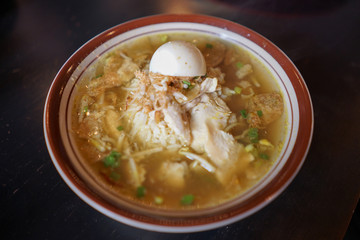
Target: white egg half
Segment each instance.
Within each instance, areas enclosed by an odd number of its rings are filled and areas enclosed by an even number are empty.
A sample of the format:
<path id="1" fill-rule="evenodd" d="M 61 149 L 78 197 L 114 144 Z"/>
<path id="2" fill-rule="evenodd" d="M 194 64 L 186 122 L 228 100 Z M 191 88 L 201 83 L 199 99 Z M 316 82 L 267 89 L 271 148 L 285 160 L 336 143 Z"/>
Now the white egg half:
<path id="1" fill-rule="evenodd" d="M 205 60 L 201 52 L 196 46 L 191 43 L 183 41 L 171 41 L 164 44 L 157 49 L 153 55 L 150 64 L 150 70 L 151 72 L 169 76 L 184 76 L 188 77 L 197 76 L 201 76 L 206 74 L 206 65 Z"/>

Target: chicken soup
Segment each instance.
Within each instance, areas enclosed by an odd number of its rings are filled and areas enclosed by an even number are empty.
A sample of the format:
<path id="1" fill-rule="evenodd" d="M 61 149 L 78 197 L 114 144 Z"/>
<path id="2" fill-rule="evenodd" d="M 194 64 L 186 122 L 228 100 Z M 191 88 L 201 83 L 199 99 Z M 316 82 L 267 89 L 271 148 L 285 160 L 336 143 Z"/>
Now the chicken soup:
<path id="1" fill-rule="evenodd" d="M 268 172 L 281 151 L 285 125 L 285 111 L 282 95 L 272 75 L 257 59 L 244 49 L 222 39 L 194 33 L 170 33 L 146 36 L 123 43 L 103 55 L 86 73 L 78 86 L 72 117 L 72 128 L 77 147 L 80 151 L 86 168 L 100 184 L 121 198 L 130 199 L 145 205 L 166 209 L 199 208 L 211 207 L 232 199 L 252 187 Z"/>

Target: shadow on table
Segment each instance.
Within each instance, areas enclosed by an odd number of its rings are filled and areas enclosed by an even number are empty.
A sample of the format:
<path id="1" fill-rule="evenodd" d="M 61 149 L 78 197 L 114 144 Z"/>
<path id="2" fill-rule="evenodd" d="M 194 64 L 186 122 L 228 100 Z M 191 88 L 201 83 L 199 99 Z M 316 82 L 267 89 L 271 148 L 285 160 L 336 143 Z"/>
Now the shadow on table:
<path id="1" fill-rule="evenodd" d="M 357 205 L 355 212 L 352 218 L 345 236 L 344 239 L 345 240 L 351 240 L 360 239 L 360 201 Z"/>
<path id="2" fill-rule="evenodd" d="M 344 4 L 349 0 L 341 0 L 343 1 L 335 0 L 295 0 L 291 1 L 287 0 L 214 0 L 214 1 L 240 8 L 244 10 L 255 11 L 264 13 L 277 14 L 312 14 L 324 12 L 332 10 L 338 8 Z"/>
<path id="3" fill-rule="evenodd" d="M 16 2 L 13 0 L 6 0 L 2 2 L 2 6 L 0 9 L 0 38 L 2 38 L 10 32 L 14 25 L 16 21 L 16 19 L 17 13 L 16 15 L 17 7 Z M 14 13 L 15 11 L 15 15 Z"/>

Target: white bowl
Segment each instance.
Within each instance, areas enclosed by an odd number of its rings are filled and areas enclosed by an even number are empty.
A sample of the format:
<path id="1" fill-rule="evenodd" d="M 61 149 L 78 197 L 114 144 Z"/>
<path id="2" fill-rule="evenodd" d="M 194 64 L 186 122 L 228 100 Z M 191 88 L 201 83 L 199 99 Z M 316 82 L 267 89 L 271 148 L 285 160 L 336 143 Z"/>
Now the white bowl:
<path id="1" fill-rule="evenodd" d="M 46 100 L 44 112 L 44 130 L 47 147 L 52 160 L 60 175 L 71 189 L 88 204 L 102 213 L 120 222 L 136 227 L 153 231 L 170 232 L 191 232 L 207 230 L 223 226 L 242 219 L 259 210 L 280 194 L 290 183 L 301 167 L 308 151 L 313 133 L 313 111 L 310 96 L 305 83 L 295 66 L 283 52 L 267 39 L 242 25 L 222 19 L 203 15 L 157 15 L 130 21 L 114 27 L 98 35 L 86 43 L 70 57 L 57 74 L 51 86 Z M 71 118 L 71 108 L 76 84 L 87 69 L 100 57 L 121 43 L 132 40 L 137 37 L 164 32 L 192 32 L 219 37 L 238 45 L 247 50 L 266 66 L 275 78 L 284 99 L 288 125 L 285 135 L 284 146 L 277 160 L 267 174 L 254 186 L 244 193 L 234 199 L 215 207 L 181 212 L 162 211 L 118 201 L 98 185 L 89 175 L 81 163 L 78 151 L 74 146 L 73 139 L 69 133 Z"/>

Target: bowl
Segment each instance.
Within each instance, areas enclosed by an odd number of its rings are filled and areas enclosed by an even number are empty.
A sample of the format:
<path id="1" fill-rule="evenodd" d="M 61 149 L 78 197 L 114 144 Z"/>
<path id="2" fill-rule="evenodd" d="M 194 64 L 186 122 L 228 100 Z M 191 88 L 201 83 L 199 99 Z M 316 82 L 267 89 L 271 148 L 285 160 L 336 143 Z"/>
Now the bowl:
<path id="1" fill-rule="evenodd" d="M 239 24 L 216 17 L 201 15 L 156 15 L 138 19 L 123 23 L 101 33 L 87 42 L 71 56 L 61 68 L 52 83 L 46 99 L 43 122 L 45 139 L 50 156 L 59 174 L 70 188 L 84 201 L 92 207 L 112 219 L 131 226 L 152 231 L 167 232 L 191 232 L 202 231 L 216 228 L 236 222 L 258 211 L 268 204 L 282 192 L 291 182 L 303 164 L 311 142 L 313 130 L 313 110 L 310 96 L 305 83 L 300 73 L 288 57 L 277 47 L 263 36 Z M 245 48 L 260 61 L 272 73 L 282 93 L 287 111 L 287 124 L 284 144 L 278 158 L 265 176 L 251 188 L 234 199 L 214 207 L 182 212 L 163 211 L 125 203 L 119 203 L 99 187 L 82 166 L 78 158 L 78 154 L 72 143 L 69 125 L 71 121 L 71 100 L 77 84 L 86 70 L 100 57 L 119 44 L 141 36 L 150 34 L 176 31 L 201 33 L 219 37 Z"/>

